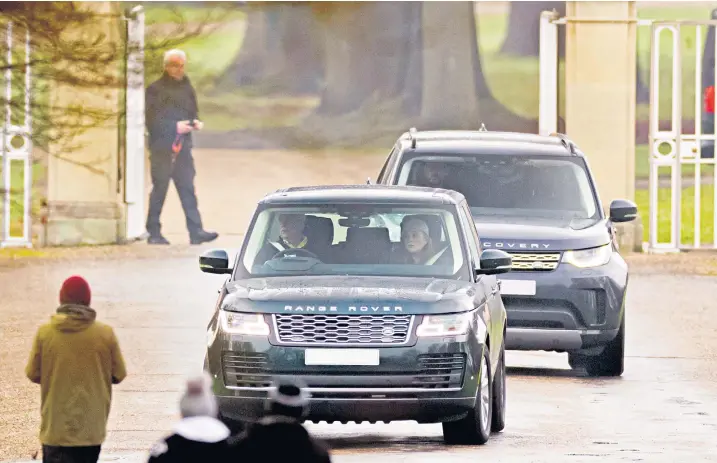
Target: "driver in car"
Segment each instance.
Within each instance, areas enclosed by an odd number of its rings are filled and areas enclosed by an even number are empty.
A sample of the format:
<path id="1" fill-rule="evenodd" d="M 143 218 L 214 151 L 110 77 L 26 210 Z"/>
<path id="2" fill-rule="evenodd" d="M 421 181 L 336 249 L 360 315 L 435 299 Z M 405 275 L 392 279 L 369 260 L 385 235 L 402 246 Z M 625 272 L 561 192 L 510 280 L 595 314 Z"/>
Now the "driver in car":
<path id="1" fill-rule="evenodd" d="M 281 252 L 285 255 L 290 254 L 289 250 L 300 249 L 307 251 L 318 258 L 318 253 L 322 250 L 309 239 L 305 232 L 306 222 L 306 218 L 304 214 L 298 213 L 285 213 L 279 214 L 278 219 L 280 227 L 280 235 L 278 240 L 274 241 L 269 241 L 265 244 L 257 257 L 256 263 L 263 263 L 275 257 Z M 294 255 L 308 257 L 310 254 L 303 252 L 299 252 Z"/>
<path id="2" fill-rule="evenodd" d="M 454 190 L 463 193 L 463 184 L 462 169 L 452 168 L 449 163 L 437 161 L 435 162 L 425 162 L 419 171 L 415 182 L 408 183 L 416 186 Z"/>
<path id="3" fill-rule="evenodd" d="M 446 180 L 449 173 L 449 169 L 444 163 L 430 162 L 426 162 L 423 167 L 420 178 L 422 177 L 417 183 L 421 186 L 436 188 L 445 188 Z"/>

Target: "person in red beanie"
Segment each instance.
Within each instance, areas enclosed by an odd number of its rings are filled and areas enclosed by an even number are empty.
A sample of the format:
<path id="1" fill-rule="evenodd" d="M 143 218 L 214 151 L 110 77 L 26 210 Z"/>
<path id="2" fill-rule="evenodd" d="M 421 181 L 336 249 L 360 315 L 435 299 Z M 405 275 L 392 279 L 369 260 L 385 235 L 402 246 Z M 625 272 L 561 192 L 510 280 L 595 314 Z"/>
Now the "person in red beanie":
<path id="1" fill-rule="evenodd" d="M 126 376 L 126 369 L 117 338 L 111 327 L 96 320 L 96 311 L 90 307 L 92 290 L 86 280 L 79 276 L 72 276 L 63 282 L 59 295 L 59 306 L 49 322 L 38 328 L 26 368 L 26 376 L 33 382 L 41 385 L 41 423 L 39 436 L 42 446 L 43 462 L 69 462 L 96 463 L 106 436 L 106 426 L 110 408 L 113 384 L 119 384 Z"/>

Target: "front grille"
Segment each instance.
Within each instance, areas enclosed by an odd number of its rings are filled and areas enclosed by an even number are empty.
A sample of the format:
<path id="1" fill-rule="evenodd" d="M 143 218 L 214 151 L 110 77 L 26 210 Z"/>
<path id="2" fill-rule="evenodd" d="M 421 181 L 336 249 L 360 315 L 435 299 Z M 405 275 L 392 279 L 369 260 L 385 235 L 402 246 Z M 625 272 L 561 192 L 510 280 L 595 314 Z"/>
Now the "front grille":
<path id="1" fill-rule="evenodd" d="M 513 260 L 512 269 L 514 271 L 549 271 L 554 270 L 558 267 L 560 259 L 560 253 L 531 253 L 511 252 Z"/>
<path id="2" fill-rule="evenodd" d="M 466 361 L 466 355 L 462 353 L 446 353 L 442 354 L 423 354 L 418 356 L 416 367 L 383 371 L 359 370 L 349 367 L 331 371 L 320 369 L 302 370 L 308 386 L 326 389 L 359 389 L 363 388 L 394 389 L 410 388 L 415 389 L 437 389 L 460 388 L 463 383 Z M 295 370 L 282 368 L 276 369 L 269 367 L 266 353 L 239 352 L 226 351 L 222 352 L 222 364 L 225 386 L 230 387 L 255 388 L 270 388 L 272 375 L 277 375 L 297 374 Z"/>
<path id="3" fill-rule="evenodd" d="M 263 353 L 237 352 L 226 351 L 222 353 L 222 364 L 223 368 L 225 385 L 232 387 L 269 387 L 271 384 L 271 376 L 268 372 L 267 363 L 267 356 Z"/>
<path id="4" fill-rule="evenodd" d="M 335 315 L 313 314 L 276 314 L 274 318 L 277 338 L 280 343 L 298 345 L 401 345 L 407 342 L 412 324 L 413 316 L 409 315 Z"/>
<path id="5" fill-rule="evenodd" d="M 454 354 L 427 354 L 418 356 L 420 372 L 415 378 L 415 387 L 419 387 L 435 389 L 439 389 L 459 387 L 462 385 L 465 365 L 465 354 L 459 353 Z"/>

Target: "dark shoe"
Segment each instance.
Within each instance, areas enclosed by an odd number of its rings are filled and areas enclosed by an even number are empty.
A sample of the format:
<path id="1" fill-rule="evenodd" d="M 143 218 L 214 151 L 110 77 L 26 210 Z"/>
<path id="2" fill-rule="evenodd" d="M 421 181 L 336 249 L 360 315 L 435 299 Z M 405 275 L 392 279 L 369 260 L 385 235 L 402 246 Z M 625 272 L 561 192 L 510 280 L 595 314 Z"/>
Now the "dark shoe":
<path id="1" fill-rule="evenodd" d="M 151 236 L 147 239 L 147 243 L 149 244 L 156 245 L 169 245 L 170 243 L 164 236 L 160 235 L 154 235 L 156 236 Z"/>
<path id="2" fill-rule="evenodd" d="M 214 232 L 209 232 L 203 230 L 193 235 L 190 235 L 190 244 L 196 245 L 213 241 L 219 237 L 218 233 Z"/>

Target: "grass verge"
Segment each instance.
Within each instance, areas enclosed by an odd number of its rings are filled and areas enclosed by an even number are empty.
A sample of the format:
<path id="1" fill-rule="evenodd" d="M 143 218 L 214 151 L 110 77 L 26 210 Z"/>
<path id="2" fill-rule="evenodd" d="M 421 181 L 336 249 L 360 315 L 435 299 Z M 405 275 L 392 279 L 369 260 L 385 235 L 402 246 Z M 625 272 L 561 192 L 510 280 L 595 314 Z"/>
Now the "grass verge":
<path id="1" fill-rule="evenodd" d="M 10 175 L 11 179 L 10 186 L 10 235 L 15 237 L 22 236 L 24 225 L 24 178 L 25 172 L 23 161 L 19 160 L 12 160 L 10 166 Z M 4 226 L 2 222 L 4 215 L 4 202 L 6 187 L 0 183 L 0 225 Z M 36 162 L 33 167 L 32 178 L 34 184 L 37 184 L 37 180 L 43 175 L 42 165 Z M 36 197 L 33 197 L 31 207 L 36 207 L 38 202 Z M 0 176 L 2 176 L 2 162 L 0 162 Z"/>
<path id="2" fill-rule="evenodd" d="M 648 145 L 644 144 L 636 146 L 635 161 L 635 177 L 638 179 L 649 179 L 649 149 Z M 695 171 L 695 164 L 682 164 L 682 178 L 694 177 Z M 704 177 L 714 175 L 714 167 L 710 165 L 702 165 L 700 172 L 700 175 Z M 661 169 L 665 170 L 668 168 L 663 168 Z M 661 175 L 665 173 L 661 171 Z"/>
<path id="3" fill-rule="evenodd" d="M 700 229 L 699 238 L 702 243 L 712 243 L 714 239 L 714 185 L 701 185 L 700 190 Z M 694 244 L 695 232 L 695 187 L 687 187 L 682 190 L 681 205 L 681 243 L 689 245 Z M 661 187 L 658 191 L 658 242 L 669 242 L 671 238 L 671 189 Z M 635 194 L 636 203 L 644 226 L 643 241 L 649 241 L 649 190 L 637 190 Z"/>

